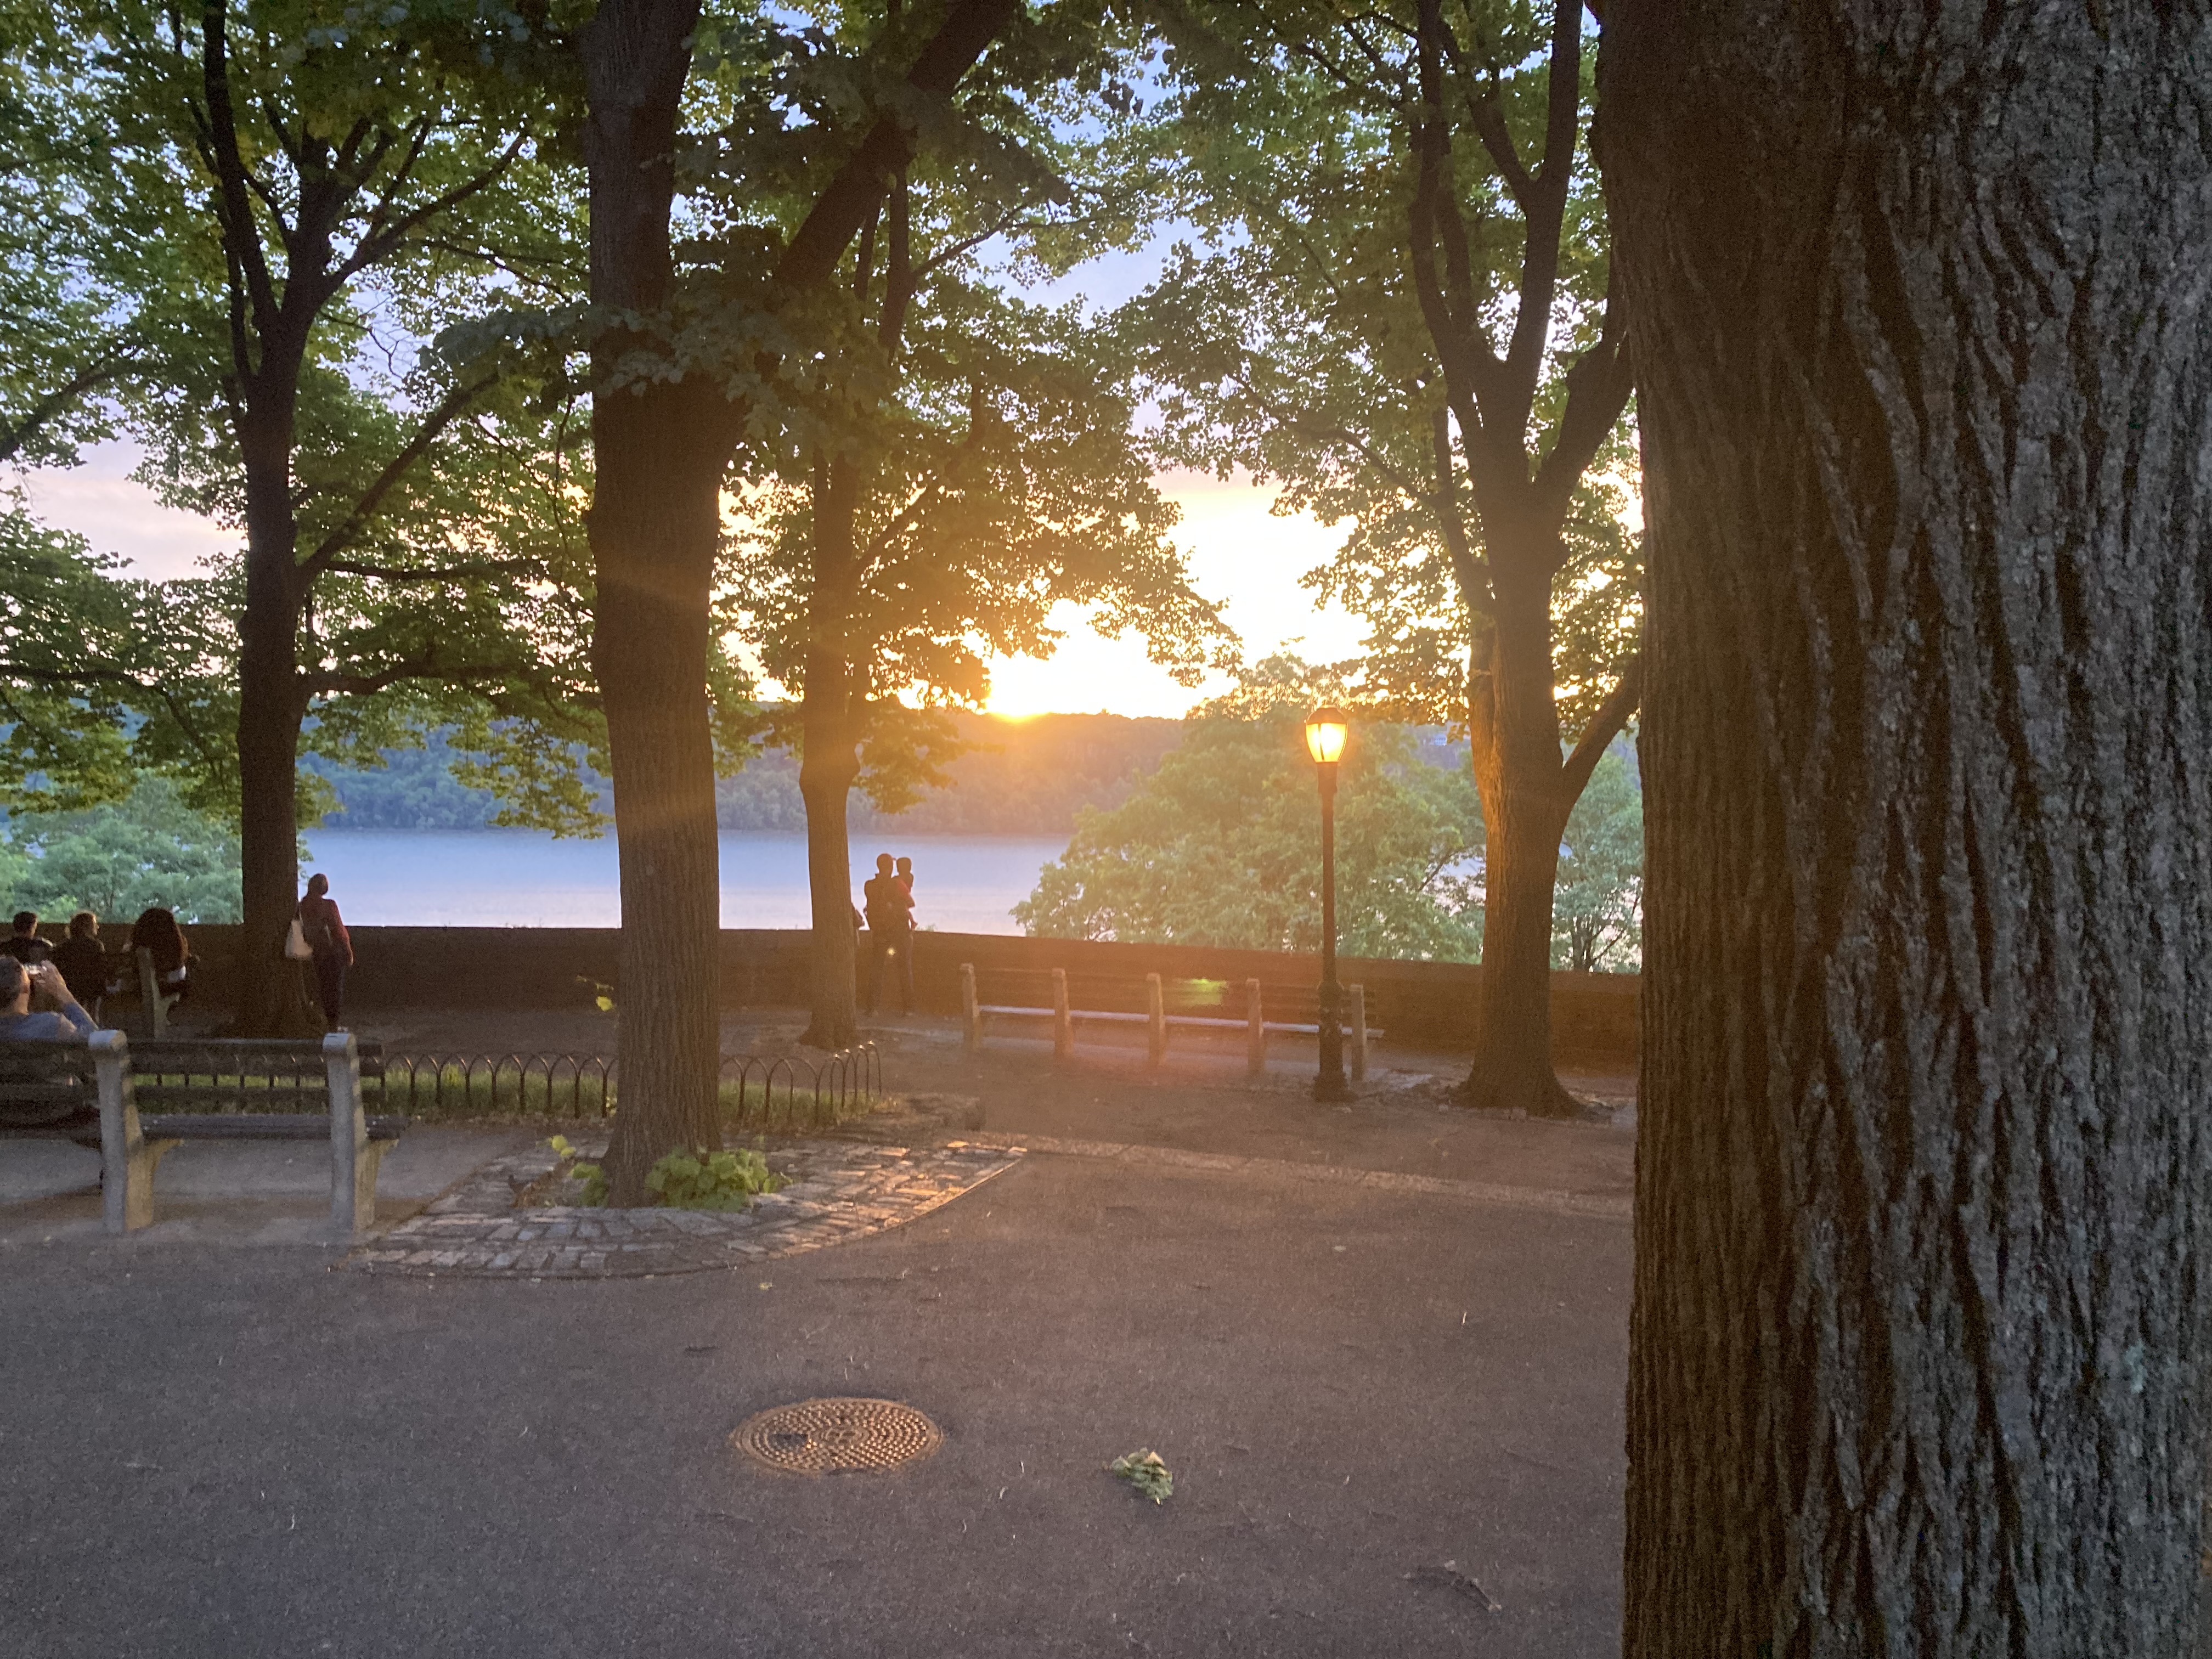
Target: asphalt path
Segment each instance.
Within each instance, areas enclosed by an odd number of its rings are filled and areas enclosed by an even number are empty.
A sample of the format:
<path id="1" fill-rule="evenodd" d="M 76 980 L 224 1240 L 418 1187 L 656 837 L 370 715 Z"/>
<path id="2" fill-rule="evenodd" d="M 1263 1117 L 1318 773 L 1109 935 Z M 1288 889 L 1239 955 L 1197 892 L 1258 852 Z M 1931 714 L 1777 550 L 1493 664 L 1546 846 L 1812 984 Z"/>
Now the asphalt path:
<path id="1" fill-rule="evenodd" d="M 1022 1166 L 912 1226 L 735 1274 L 589 1284 L 383 1279 L 331 1270 L 334 1253 L 308 1245 L 59 1241 L 0 1246 L 0 1644 L 12 1656 L 506 1656 L 1590 1655 L 1617 1649 L 1628 1226 L 1619 1219 L 1306 1179 L 1035 1153 Z M 906 1400 L 945 1431 L 936 1456 L 890 1475 L 803 1479 L 753 1467 L 726 1439 L 754 1411 L 809 1396 L 848 1394 Z M 1110 1458 L 1156 1448 L 1176 1472 L 1176 1495 L 1156 1508 L 1103 1471 Z M 1480 1593 L 1437 1574 L 1449 1560 Z"/>

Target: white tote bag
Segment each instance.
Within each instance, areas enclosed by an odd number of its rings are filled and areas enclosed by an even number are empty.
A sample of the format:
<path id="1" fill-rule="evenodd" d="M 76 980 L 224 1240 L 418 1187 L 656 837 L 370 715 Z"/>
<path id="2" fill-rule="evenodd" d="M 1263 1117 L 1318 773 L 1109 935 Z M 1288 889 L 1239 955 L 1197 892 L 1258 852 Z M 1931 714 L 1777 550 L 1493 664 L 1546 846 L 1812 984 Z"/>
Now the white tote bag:
<path id="1" fill-rule="evenodd" d="M 287 959 L 295 961 L 307 961 L 313 959 L 313 952 L 306 939 L 301 921 L 296 915 L 290 923 L 284 947 L 284 954 Z"/>

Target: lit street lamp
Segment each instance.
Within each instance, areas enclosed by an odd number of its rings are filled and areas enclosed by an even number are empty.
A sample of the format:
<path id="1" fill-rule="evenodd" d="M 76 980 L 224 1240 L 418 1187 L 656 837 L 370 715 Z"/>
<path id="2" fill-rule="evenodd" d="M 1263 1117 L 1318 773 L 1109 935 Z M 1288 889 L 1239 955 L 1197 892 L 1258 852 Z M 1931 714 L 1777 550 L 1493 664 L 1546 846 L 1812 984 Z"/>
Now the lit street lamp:
<path id="1" fill-rule="evenodd" d="M 1340 1016 L 1341 998 L 1336 974 L 1336 919 L 1334 842 L 1334 806 L 1338 766 L 1347 740 L 1349 717 L 1344 710 L 1332 705 L 1316 708 L 1304 721 L 1304 734 L 1310 755 L 1316 765 L 1322 806 L 1322 964 L 1318 1014 L 1319 1067 L 1313 1095 L 1317 1101 L 1337 1102 L 1351 1098 L 1344 1072 Z"/>

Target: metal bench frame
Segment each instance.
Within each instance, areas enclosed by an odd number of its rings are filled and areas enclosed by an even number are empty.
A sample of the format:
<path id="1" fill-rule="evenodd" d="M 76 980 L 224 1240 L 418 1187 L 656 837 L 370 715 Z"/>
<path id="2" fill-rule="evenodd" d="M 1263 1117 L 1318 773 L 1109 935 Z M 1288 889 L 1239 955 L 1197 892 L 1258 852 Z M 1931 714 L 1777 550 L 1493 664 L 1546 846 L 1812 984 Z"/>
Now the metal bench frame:
<path id="1" fill-rule="evenodd" d="M 323 1129 L 321 1114 L 151 1115 L 143 1120 L 137 1108 L 129 1040 L 121 1031 L 101 1030 L 88 1037 L 99 1115 L 99 1146 L 102 1158 L 103 1225 L 109 1234 L 125 1234 L 152 1224 L 154 1176 L 163 1156 L 185 1139 L 313 1138 Z M 361 1057 L 353 1035 L 340 1031 L 325 1038 L 319 1048 L 329 1088 L 327 1128 L 331 1150 L 331 1228 L 334 1237 L 349 1242 L 369 1231 L 374 1224 L 376 1182 L 382 1158 L 398 1138 L 398 1121 L 367 1119 L 362 1103 Z M 0 1128 L 0 1139 L 68 1139 L 88 1145 L 83 1128 L 60 1126 Z M 291 1045 L 257 1043 L 265 1052 Z"/>

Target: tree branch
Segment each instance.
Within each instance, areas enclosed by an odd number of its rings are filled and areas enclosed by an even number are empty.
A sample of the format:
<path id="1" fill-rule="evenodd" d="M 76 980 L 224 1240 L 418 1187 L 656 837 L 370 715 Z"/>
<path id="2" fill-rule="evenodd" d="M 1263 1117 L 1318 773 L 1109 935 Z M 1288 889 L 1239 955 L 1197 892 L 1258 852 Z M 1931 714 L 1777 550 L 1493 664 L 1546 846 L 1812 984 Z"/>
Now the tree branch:
<path id="1" fill-rule="evenodd" d="M 343 523 L 325 538 L 301 566 L 310 580 L 328 568 L 334 558 L 355 542 L 380 511 L 385 498 L 442 433 L 484 392 L 496 383 L 496 376 L 488 376 L 455 387 L 423 421 L 408 443 L 381 471 Z"/>
<path id="2" fill-rule="evenodd" d="M 462 203 L 494 183 L 507 172 L 519 155 L 526 135 L 518 132 L 489 167 L 394 219 L 368 230 L 350 257 L 339 266 L 334 280 L 340 284 L 385 257 L 418 224 Z M 417 149 L 411 152 L 392 188 L 396 191 L 406 168 L 411 168 Z M 392 198 L 389 191 L 375 210 L 380 216 L 388 209 Z"/>
<path id="3" fill-rule="evenodd" d="M 511 575 L 536 576 L 544 572 L 543 561 L 519 558 L 479 562 L 461 566 L 424 568 L 371 564 L 333 559 L 319 566 L 321 574 L 349 575 L 397 583 L 420 582 L 456 582 Z"/>
<path id="4" fill-rule="evenodd" d="M 863 223 L 874 215 L 892 178 L 913 160 L 914 139 L 904 120 L 894 113 L 878 117 L 853 155 L 824 189 L 781 253 L 772 277 L 772 289 L 779 297 L 803 291 L 826 281 Z M 945 21 L 921 52 L 905 80 L 910 91 L 934 96 L 949 96 L 968 70 L 1018 14 L 1020 0 L 957 0 Z"/>
<path id="5" fill-rule="evenodd" d="M 1565 374 L 1566 398 L 1553 446 L 1539 467 L 1534 489 L 1537 507 L 1544 513 L 1562 520 L 1579 481 L 1620 417 L 1633 388 L 1632 366 L 1626 346 L 1625 298 L 1615 268 L 1609 271 L 1605 315 L 1599 340 L 1581 353 Z"/>
<path id="6" fill-rule="evenodd" d="M 1524 215 L 1526 231 L 1518 308 L 1506 361 L 1515 395 L 1521 403 L 1520 417 L 1513 423 L 1516 434 L 1524 430 L 1541 373 L 1543 349 L 1549 333 L 1559 270 L 1560 235 L 1573 167 L 1580 107 L 1581 7 L 1573 0 L 1557 0 L 1547 86 L 1547 115 L 1544 155 Z"/>
<path id="7" fill-rule="evenodd" d="M 12 423 L 0 423 L 0 465 L 13 460 L 43 428 L 82 398 L 118 377 L 136 356 L 136 346 L 124 345 L 78 372 L 62 386 L 34 400 L 22 418 Z"/>
<path id="8" fill-rule="evenodd" d="M 1620 732 L 1641 701 L 1641 654 L 1626 663 L 1616 686 L 1594 713 L 1585 732 L 1562 767 L 1562 781 L 1568 800 L 1578 799 L 1597 764 L 1615 736 Z"/>
<path id="9" fill-rule="evenodd" d="M 1463 601 L 1471 612 L 1488 610 L 1495 605 L 1486 564 L 1474 551 L 1457 507 L 1455 477 L 1447 413 L 1440 409 L 1431 412 L 1431 459 L 1435 488 L 1430 497 Z"/>
<path id="10" fill-rule="evenodd" d="M 238 267 L 258 327 L 265 338 L 275 325 L 279 305 L 256 229 L 229 88 L 227 58 L 226 0 L 204 0 L 202 27 L 202 79 L 208 106 L 208 147 L 218 182 L 219 218 L 225 234 L 226 252 Z M 240 373 L 251 372 L 249 364 L 240 362 Z"/>

